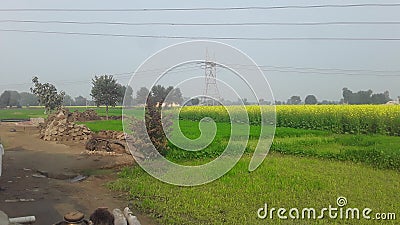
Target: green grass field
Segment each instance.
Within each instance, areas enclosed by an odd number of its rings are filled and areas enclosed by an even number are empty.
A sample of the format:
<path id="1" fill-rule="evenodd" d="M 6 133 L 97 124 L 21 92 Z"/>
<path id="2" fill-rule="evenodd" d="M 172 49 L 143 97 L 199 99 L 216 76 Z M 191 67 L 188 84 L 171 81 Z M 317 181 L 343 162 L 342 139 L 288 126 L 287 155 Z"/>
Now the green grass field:
<path id="1" fill-rule="evenodd" d="M 33 118 L 42 117 L 46 118 L 47 116 L 44 112 L 44 108 L 40 107 L 32 107 L 30 108 L 26 108 L 18 109 L 14 108 L 10 109 L 0 109 L 0 119 L 26 119 Z M 72 112 L 76 110 L 80 111 L 84 111 L 88 109 L 93 109 L 101 116 L 105 116 L 106 112 L 104 107 L 87 107 L 89 108 L 83 107 L 78 107 L 74 106 L 76 107 L 67 107 Z M 121 114 L 121 107 L 116 107 L 114 108 L 109 108 L 109 115 L 112 116 L 120 116 Z"/>
<path id="2" fill-rule="evenodd" d="M 359 162 L 379 168 L 392 169 L 400 171 L 400 138 L 391 136 L 375 135 L 336 134 L 326 131 L 309 130 L 277 127 L 275 136 L 271 151 L 278 152 L 284 154 L 302 156 L 307 156 L 345 161 Z M 170 150 L 166 157 L 175 162 L 198 159 L 211 159 L 220 155 L 225 149 L 229 139 L 231 126 L 227 123 L 217 123 L 217 132 L 216 137 L 210 145 L 206 149 L 196 152 L 192 152 L 181 150 L 170 143 Z M 122 131 L 122 124 L 120 120 L 112 120 L 108 121 L 84 122 L 92 131 L 98 131 L 104 129 Z M 198 122 L 193 121 L 181 120 L 179 124 L 183 133 L 189 138 L 194 139 L 200 136 L 200 131 L 198 128 Z M 250 131 L 249 140 L 245 153 L 251 154 L 254 150 L 258 140 L 260 127 L 256 126 L 252 126 Z M 174 124 L 173 128 L 173 132 L 178 132 L 178 124 Z M 247 133 L 239 134 L 244 136 L 242 137 L 247 137 Z"/>
<path id="3" fill-rule="evenodd" d="M 250 159 L 248 156 L 242 158 L 232 170 L 219 179 L 209 184 L 193 187 L 178 187 L 161 182 L 152 177 L 138 167 L 126 169 L 120 173 L 120 179 L 109 185 L 111 189 L 128 192 L 133 206 L 153 216 L 162 224 L 381 224 L 380 221 L 338 220 L 325 219 L 321 220 L 280 220 L 275 217 L 272 222 L 268 219 L 262 220 L 257 218 L 257 210 L 266 203 L 271 207 L 298 208 L 312 207 L 316 209 L 320 209 L 331 205 L 336 208 L 336 199 L 340 196 L 346 197 L 348 201 L 348 207 L 371 208 L 375 212 L 399 212 L 400 202 L 400 174 L 392 170 L 382 170 L 359 164 L 348 162 L 341 162 L 310 157 L 285 156 L 277 153 L 271 153 L 260 167 L 250 174 L 247 170 Z M 384 224 L 398 224 L 398 221 L 390 221 Z"/>
<path id="4" fill-rule="evenodd" d="M 400 187 L 400 137 L 373 135 L 336 134 L 332 132 L 289 128 L 277 128 L 275 138 L 270 153 L 260 168 L 249 174 L 247 168 L 259 134 L 259 127 L 251 126 L 250 140 L 244 156 L 232 170 L 217 181 L 197 187 L 178 187 L 163 183 L 150 176 L 138 167 L 128 168 L 121 172 L 120 179 L 109 186 L 113 189 L 128 192 L 134 207 L 152 215 L 162 224 L 265 224 L 269 222 L 257 218 L 257 209 L 268 203 L 272 206 L 289 208 L 294 207 L 302 208 L 307 207 L 323 208 L 330 204 L 335 206 L 336 197 L 345 196 L 348 200 L 351 207 L 368 207 L 377 212 L 399 212 L 400 198 L 398 191 Z M 190 152 L 179 149 L 172 145 L 166 158 L 179 163 L 197 165 L 206 163 L 219 155 L 225 147 L 230 134 L 230 123 L 217 123 L 218 131 L 215 139 L 205 150 L 198 152 Z M 361 224 L 358 220 L 299 220 L 284 220 L 274 219 L 271 224 Z M 183 120 L 179 125 L 186 136 L 192 139 L 199 137 L 198 122 Z M 118 128 L 114 121 L 104 122 L 100 123 L 109 123 L 114 130 Z M 380 221 L 362 221 L 371 225 Z M 388 224 L 397 224 L 394 220 Z M 177 130 L 177 123 L 173 127 Z M 122 129 L 119 121 L 119 130 Z M 91 127 L 91 123 L 86 124 Z"/>
<path id="5" fill-rule="evenodd" d="M 377 213 L 394 213 L 400 217 L 400 137 L 374 134 L 338 134 L 332 131 L 312 130 L 296 128 L 277 127 L 274 140 L 270 152 L 261 166 L 253 172 L 248 172 L 249 161 L 258 139 L 260 127 L 252 125 L 250 130 L 249 141 L 244 156 L 232 170 L 219 179 L 208 184 L 194 187 L 178 187 L 161 182 L 149 175 L 137 166 L 123 169 L 117 181 L 107 184 L 112 189 L 129 193 L 131 203 L 133 207 L 153 216 L 160 224 L 382 224 L 399 224 L 399 218 L 391 221 L 330 219 L 316 220 L 311 219 L 297 220 L 280 220 L 275 213 L 274 220 L 257 218 L 257 210 L 267 203 L 270 207 L 290 209 L 294 207 L 299 209 L 311 207 L 319 210 L 330 205 L 336 207 L 336 199 L 340 196 L 346 197 L 348 201 L 347 207 L 372 208 L 372 218 Z M 184 151 L 171 144 L 166 158 L 181 164 L 197 165 L 206 163 L 221 154 L 229 141 L 231 124 L 218 121 L 216 136 L 212 143 L 204 150 L 197 152 Z M 187 138 L 196 139 L 200 134 L 197 121 L 180 120 L 179 124 L 173 124 L 174 132 L 180 127 Z M 120 120 L 84 122 L 92 131 L 98 131 L 103 129 L 122 130 L 122 124 Z M 246 133 L 236 132 L 235 134 L 247 137 Z M 114 109 L 113 113 L 121 113 L 121 109 Z M 0 111 L 0 118 L 4 116 L 4 111 Z M 27 113 L 30 109 L 21 113 Z"/>

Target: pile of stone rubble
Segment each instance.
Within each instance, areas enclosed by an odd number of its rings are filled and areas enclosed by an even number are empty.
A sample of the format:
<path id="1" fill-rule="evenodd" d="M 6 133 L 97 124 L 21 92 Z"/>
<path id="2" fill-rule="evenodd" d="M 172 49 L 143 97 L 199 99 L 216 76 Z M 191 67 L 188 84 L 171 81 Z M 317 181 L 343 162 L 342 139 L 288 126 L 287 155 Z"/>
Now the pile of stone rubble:
<path id="1" fill-rule="evenodd" d="M 44 123 L 40 124 L 40 138 L 46 141 L 69 141 L 73 140 L 76 141 L 83 140 L 87 140 L 92 137 L 92 133 L 89 128 L 84 125 L 79 125 L 74 123 L 74 119 L 68 109 L 60 109 L 59 111 L 51 115 L 46 119 Z"/>
<path id="2" fill-rule="evenodd" d="M 124 132 L 108 130 L 103 130 L 96 133 L 98 134 L 93 134 L 93 136 L 86 144 L 86 149 L 90 151 L 103 151 L 108 152 L 125 153 L 130 154 L 125 141 L 126 140 Z"/>
<path id="3" fill-rule="evenodd" d="M 78 121 L 82 122 L 87 121 L 101 120 L 102 118 L 99 116 L 98 115 L 95 110 L 91 109 L 87 110 L 83 112 L 80 112 L 77 110 L 72 113 L 71 116 L 74 121 Z"/>
<path id="4" fill-rule="evenodd" d="M 98 137 L 106 139 L 114 139 L 120 141 L 124 141 L 125 139 L 126 141 L 124 132 L 109 130 L 101 130 L 103 131 L 99 131 L 97 135 L 98 135 Z"/>

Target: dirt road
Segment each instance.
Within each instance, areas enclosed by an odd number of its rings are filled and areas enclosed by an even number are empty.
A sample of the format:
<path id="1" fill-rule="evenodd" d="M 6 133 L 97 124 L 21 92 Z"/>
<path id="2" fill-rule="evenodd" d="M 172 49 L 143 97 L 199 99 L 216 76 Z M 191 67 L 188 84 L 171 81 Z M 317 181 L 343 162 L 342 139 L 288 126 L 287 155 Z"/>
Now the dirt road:
<path id="1" fill-rule="evenodd" d="M 44 141 L 38 138 L 38 130 L 33 127 L 25 127 L 2 123 L 0 127 L 0 135 L 1 141 L 5 147 L 5 154 L 3 158 L 3 174 L 0 178 L 0 210 L 12 217 L 34 215 L 37 219 L 36 224 L 49 225 L 61 220 L 64 214 L 74 210 L 78 210 L 84 213 L 87 218 L 97 207 L 120 208 L 126 207 L 130 203 L 123 198 L 123 194 L 112 192 L 103 185 L 116 178 L 116 169 L 123 165 L 132 164 L 133 160 L 130 155 L 114 156 L 107 156 L 85 155 L 81 154 L 84 150 L 83 143 L 59 143 Z M 79 174 L 98 174 L 89 176 L 85 181 L 72 183 L 69 179 Z M 137 215 L 142 224 L 156 224 L 152 220 L 145 216 Z M 16 132 L 10 132 L 11 128 L 16 128 Z M 101 170 L 101 168 L 113 168 L 106 170 Z M 46 174 L 46 178 L 39 175 Z M 41 174 L 36 171 L 41 171 Z"/>

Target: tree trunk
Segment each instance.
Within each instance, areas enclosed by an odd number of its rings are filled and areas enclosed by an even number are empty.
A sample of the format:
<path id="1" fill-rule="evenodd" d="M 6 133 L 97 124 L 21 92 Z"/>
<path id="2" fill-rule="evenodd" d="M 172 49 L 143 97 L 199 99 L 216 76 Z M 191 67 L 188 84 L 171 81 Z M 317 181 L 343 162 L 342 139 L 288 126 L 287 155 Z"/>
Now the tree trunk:
<path id="1" fill-rule="evenodd" d="M 108 110 L 109 106 L 107 104 L 106 106 L 106 120 L 110 119 L 109 118 L 109 115 L 108 112 L 109 114 Z"/>

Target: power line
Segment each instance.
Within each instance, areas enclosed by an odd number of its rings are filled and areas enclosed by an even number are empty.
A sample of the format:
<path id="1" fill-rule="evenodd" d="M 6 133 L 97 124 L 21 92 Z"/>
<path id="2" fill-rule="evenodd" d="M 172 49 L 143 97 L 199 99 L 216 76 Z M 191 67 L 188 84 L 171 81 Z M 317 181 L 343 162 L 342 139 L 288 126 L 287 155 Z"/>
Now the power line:
<path id="1" fill-rule="evenodd" d="M 363 77 L 365 76 L 386 78 L 387 77 L 400 77 L 400 71 L 376 70 L 348 69 L 328 68 L 299 67 L 281 66 L 254 65 L 235 64 L 226 64 L 229 66 L 234 66 L 251 67 L 247 69 L 253 70 L 257 70 L 259 68 L 263 71 L 268 72 L 291 73 L 306 75 L 334 75 L 357 76 Z M 165 67 L 163 68 L 159 68 L 139 71 L 135 73 L 133 70 L 132 72 L 116 73 L 112 74 L 104 73 L 105 74 L 124 79 L 130 78 L 133 74 L 136 76 L 150 76 L 146 73 L 153 73 L 156 75 L 160 75 L 155 72 L 162 72 L 169 68 Z M 171 73 L 193 71 L 196 69 L 203 69 L 197 65 L 193 65 L 188 67 L 178 68 L 173 70 L 168 73 Z M 62 83 L 63 85 L 78 84 L 85 82 L 91 81 L 91 79 L 81 80 L 71 81 L 67 80 L 49 81 L 55 83 Z M 0 84 L 0 86 L 17 86 L 30 85 L 33 83 L 17 83 L 13 84 Z M 373 74 L 353 73 L 355 72 L 382 73 L 398 73 L 396 74 Z M 322 72 L 317 70 L 328 71 L 326 72 Z M 277 68 L 275 69 L 267 69 L 269 68 Z M 308 71 L 310 70 L 316 70 L 314 71 Z"/>
<path id="2" fill-rule="evenodd" d="M 359 76 L 364 77 L 368 76 L 375 77 L 400 77 L 400 74 L 379 74 L 381 75 L 375 74 L 364 74 L 354 73 L 336 72 L 320 72 L 306 71 L 288 70 L 270 69 L 260 69 L 264 71 L 278 72 L 287 73 L 306 74 L 325 75 L 336 75 L 355 76 Z"/>
<path id="3" fill-rule="evenodd" d="M 235 40 L 258 41 L 400 41 L 400 38 L 367 38 L 353 37 L 355 38 L 347 37 L 274 37 L 270 38 L 256 37 L 221 37 L 199 36 L 181 36 L 159 35 L 149 35 L 127 34 L 122 34 L 100 33 L 72 32 L 52 31 L 31 30 L 9 29 L 0 29 L 0 31 L 7 32 L 33 33 L 50 34 L 72 35 L 87 36 L 93 36 L 116 37 L 141 38 L 146 38 L 169 39 L 177 39 L 200 40 Z"/>
<path id="4" fill-rule="evenodd" d="M 235 64 L 226 64 L 229 66 L 233 66 L 236 70 L 236 67 L 243 67 L 249 70 L 261 70 L 267 72 L 295 73 L 298 74 L 321 75 L 337 75 L 356 76 L 367 77 L 365 76 L 380 77 L 400 77 L 400 71 L 396 71 L 374 70 L 358 70 L 336 69 L 321 68 L 299 67 L 277 66 L 251 65 Z M 372 73 L 384 73 L 382 74 L 370 74 Z M 398 73 L 396 74 L 386 74 L 388 73 Z M 365 73 L 359 73 L 361 72 L 367 72 Z"/>
<path id="5" fill-rule="evenodd" d="M 137 23 L 125 22 L 118 22 L 96 21 L 71 21 L 49 20 L 14 20 L 10 19 L 8 20 L 0 20 L 0 23 L 26 23 L 49 24 L 66 24 L 89 25 L 113 25 L 136 26 L 308 26 L 331 25 L 399 25 L 400 21 L 342 21 L 320 22 L 251 22 L 229 23 L 186 23 L 164 22 L 141 22 Z"/>
<path id="6" fill-rule="evenodd" d="M 231 66 L 248 67 L 247 69 L 251 70 L 255 70 L 259 69 L 266 72 L 292 73 L 306 75 L 336 75 L 355 76 L 366 77 L 364 76 L 377 77 L 400 77 L 400 71 L 392 70 L 375 70 L 353 69 L 326 68 L 304 67 L 282 66 L 256 65 L 234 64 L 227 64 L 227 66 Z M 137 72 L 133 71 L 130 72 L 116 73 L 111 74 L 107 73 L 102 73 L 116 77 L 120 79 L 129 79 L 132 75 L 139 76 L 149 76 L 148 73 L 154 73 L 154 75 L 159 75 L 159 72 L 163 72 L 169 68 L 165 67 L 159 68 L 146 70 L 142 70 Z M 203 69 L 198 65 L 186 66 L 188 67 L 177 68 L 169 72 L 170 73 L 193 71 L 196 69 Z M 55 83 L 62 83 L 63 85 L 78 84 L 86 82 L 91 81 L 91 79 L 87 79 L 83 80 L 79 80 L 73 81 L 68 80 L 48 81 Z M 0 86 L 16 86 L 31 85 L 31 82 L 27 83 L 0 84 Z M 396 74 L 371 74 L 369 73 L 398 73 Z M 359 73 L 364 72 L 366 73 Z"/>
<path id="7" fill-rule="evenodd" d="M 400 74 L 383 74 L 379 75 L 375 74 L 362 74 L 356 73 L 334 72 L 323 72 L 309 71 L 293 70 L 271 69 L 265 69 L 259 68 L 263 71 L 268 72 L 291 73 L 305 75 L 336 75 L 349 76 L 368 77 L 366 76 L 373 77 L 387 78 L 390 77 L 400 77 Z M 50 81 L 48 82 L 57 83 L 62 83 L 63 85 L 82 84 L 88 84 L 83 82 L 89 82 L 92 80 L 90 79 L 84 79 L 86 80 L 66 81 L 68 80 L 60 81 Z M 201 68 L 197 67 L 192 67 L 188 68 L 183 68 L 179 71 L 173 70 L 168 73 L 182 72 L 193 71 L 196 69 L 200 69 L 201 71 Z M 0 84 L 0 86 L 19 86 L 30 85 L 33 83 L 17 83 L 13 84 Z M 126 79 L 130 79 L 130 77 L 135 72 L 128 72 L 126 73 L 120 73 L 123 74 L 130 74 L 118 78 Z M 254 69 L 250 69 L 250 70 L 254 70 L 257 68 L 252 68 Z M 149 72 L 150 70 L 146 71 L 142 71 L 145 72 Z M 164 71 L 162 70 L 158 70 L 159 72 Z M 159 75 L 160 74 L 155 73 L 155 75 Z M 116 76 L 113 74 L 109 74 L 114 76 Z M 144 75 L 142 74 L 137 74 L 139 75 Z M 138 75 L 136 74 L 135 74 L 136 77 Z"/>
<path id="8" fill-rule="evenodd" d="M 153 74 L 159 75 L 159 74 L 155 72 L 162 72 L 168 69 L 169 68 L 166 67 L 162 68 L 152 69 L 146 70 L 142 70 L 137 72 L 133 71 L 132 72 L 116 73 L 113 74 L 105 73 L 104 74 L 115 77 L 117 77 L 120 79 L 127 79 L 134 75 L 137 76 L 149 76 L 145 73 L 155 73 Z M 82 80 L 73 80 L 75 81 L 68 80 L 48 81 L 46 82 L 57 83 L 62 83 L 63 85 L 78 84 L 92 81 L 92 79 L 86 79 Z M 178 68 L 168 72 L 169 74 L 173 73 L 182 72 L 194 71 L 192 70 L 196 69 L 200 67 L 197 65 L 194 65 L 186 67 Z M 33 83 L 29 82 L 28 82 L 23 83 L 5 84 L 0 84 L 0 86 L 21 86 L 30 85 Z"/>
<path id="9" fill-rule="evenodd" d="M 267 10 L 290 9 L 300 9 L 323 8 L 344 8 L 367 7 L 395 7 L 400 6 L 400 3 L 364 3 L 360 4 L 333 4 L 311 5 L 297 5 L 275 6 L 260 6 L 238 7 L 206 7 L 184 8 L 134 8 L 104 9 L 84 9 L 80 8 L 76 9 L 54 8 L 24 8 L 4 9 L 0 9 L 0 11 L 25 12 L 23 11 L 34 12 L 43 12 L 41 11 L 49 12 L 47 11 L 54 12 L 140 12 L 163 11 L 219 11 L 254 10 Z"/>
<path id="10" fill-rule="evenodd" d="M 311 72 L 314 71 L 324 71 L 343 72 L 355 72 L 374 73 L 396 73 L 400 74 L 400 70 L 376 70 L 356 69 L 349 69 L 329 68 L 325 68 L 307 67 L 303 67 L 283 66 L 279 66 L 259 65 L 253 65 L 235 64 L 229 64 L 227 65 L 234 66 L 253 67 L 266 68 L 266 69 L 270 68 L 281 69 L 300 70 L 303 70 Z M 311 70 L 313 71 L 308 71 Z"/>

